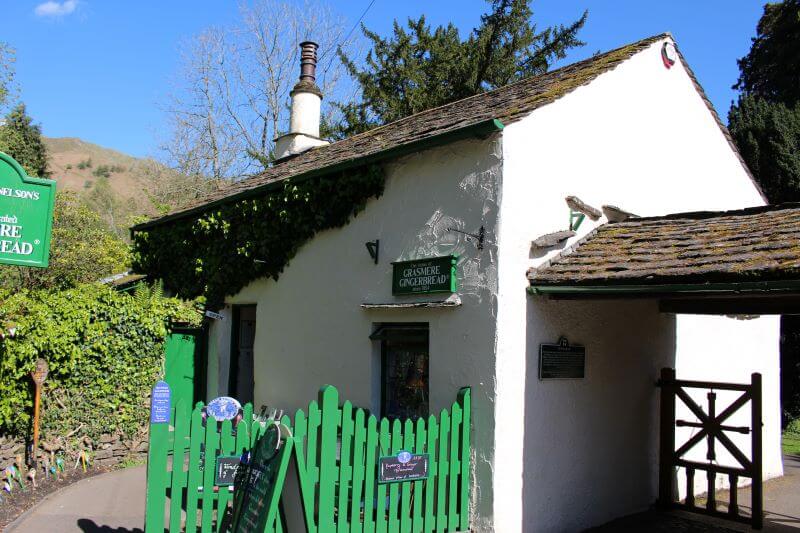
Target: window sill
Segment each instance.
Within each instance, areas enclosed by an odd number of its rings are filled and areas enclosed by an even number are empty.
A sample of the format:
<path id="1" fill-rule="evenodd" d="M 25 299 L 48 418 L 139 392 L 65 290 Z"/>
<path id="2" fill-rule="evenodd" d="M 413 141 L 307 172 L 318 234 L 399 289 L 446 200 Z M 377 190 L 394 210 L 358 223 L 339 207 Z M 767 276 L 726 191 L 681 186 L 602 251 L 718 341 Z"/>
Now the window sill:
<path id="1" fill-rule="evenodd" d="M 445 300 L 429 301 L 400 302 L 384 303 L 362 303 L 361 308 L 366 310 L 381 309 L 414 309 L 437 308 L 452 308 L 461 306 L 461 301 L 458 295 L 453 295 Z"/>

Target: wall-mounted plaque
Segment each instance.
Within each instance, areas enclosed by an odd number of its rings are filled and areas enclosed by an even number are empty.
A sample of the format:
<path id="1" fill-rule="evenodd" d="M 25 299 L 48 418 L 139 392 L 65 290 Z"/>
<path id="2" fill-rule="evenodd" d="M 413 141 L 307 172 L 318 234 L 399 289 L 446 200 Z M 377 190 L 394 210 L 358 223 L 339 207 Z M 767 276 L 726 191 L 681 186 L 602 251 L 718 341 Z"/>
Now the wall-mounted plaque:
<path id="1" fill-rule="evenodd" d="M 378 483 L 387 483 L 424 480 L 428 478 L 429 466 L 429 454 L 415 454 L 405 451 L 401 451 L 394 456 L 379 457 Z"/>
<path id="2" fill-rule="evenodd" d="M 457 258 L 451 255 L 441 257 L 422 259 L 392 263 L 393 269 L 392 293 L 396 295 L 413 294 L 424 294 L 446 292 L 456 292 L 457 282 L 456 270 Z"/>
<path id="3" fill-rule="evenodd" d="M 570 345 L 566 337 L 561 337 L 557 344 L 540 344 L 539 371 L 539 380 L 552 379 L 581 379 L 585 377 L 585 347 L 577 345 Z"/>

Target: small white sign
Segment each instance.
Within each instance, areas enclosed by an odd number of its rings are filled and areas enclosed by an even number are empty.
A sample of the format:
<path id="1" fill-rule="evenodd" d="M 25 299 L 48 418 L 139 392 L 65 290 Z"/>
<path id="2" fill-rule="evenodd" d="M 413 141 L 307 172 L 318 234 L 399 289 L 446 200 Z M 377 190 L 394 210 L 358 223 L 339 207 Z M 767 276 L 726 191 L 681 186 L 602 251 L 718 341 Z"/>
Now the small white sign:
<path id="1" fill-rule="evenodd" d="M 212 319 L 217 320 L 224 320 L 224 316 L 221 314 L 208 310 L 205 311 L 205 316 Z"/>

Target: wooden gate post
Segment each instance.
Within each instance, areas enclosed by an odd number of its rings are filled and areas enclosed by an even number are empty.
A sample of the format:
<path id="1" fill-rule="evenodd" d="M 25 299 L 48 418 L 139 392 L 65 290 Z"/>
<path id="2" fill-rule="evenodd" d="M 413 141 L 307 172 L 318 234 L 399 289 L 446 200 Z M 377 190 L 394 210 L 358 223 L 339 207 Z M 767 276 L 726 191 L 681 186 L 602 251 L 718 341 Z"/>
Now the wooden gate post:
<path id="1" fill-rule="evenodd" d="M 763 492 L 762 433 L 762 377 L 760 373 L 752 373 L 751 378 L 751 401 L 752 413 L 751 438 L 752 468 L 752 525 L 754 529 L 763 529 Z"/>
<path id="2" fill-rule="evenodd" d="M 672 456 L 674 452 L 675 440 L 675 380 L 676 376 L 674 368 L 662 368 L 660 379 L 658 383 L 661 389 L 660 406 L 660 442 L 659 465 L 659 493 L 657 505 L 662 509 L 666 509 L 671 506 L 673 499 L 673 477 Z"/>

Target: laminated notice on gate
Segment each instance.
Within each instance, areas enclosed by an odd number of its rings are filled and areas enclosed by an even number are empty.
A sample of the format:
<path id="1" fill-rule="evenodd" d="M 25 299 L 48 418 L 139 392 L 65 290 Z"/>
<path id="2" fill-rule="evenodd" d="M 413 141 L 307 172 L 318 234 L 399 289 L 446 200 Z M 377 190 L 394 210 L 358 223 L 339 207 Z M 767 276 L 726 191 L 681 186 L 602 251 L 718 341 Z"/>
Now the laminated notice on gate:
<path id="1" fill-rule="evenodd" d="M 150 423 L 155 424 L 168 423 L 170 419 L 171 397 L 171 393 L 169 385 L 163 381 L 158 381 L 152 389 L 151 398 L 151 412 Z"/>

